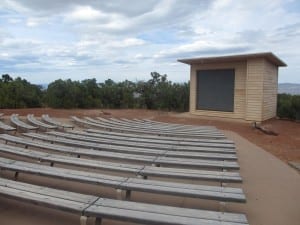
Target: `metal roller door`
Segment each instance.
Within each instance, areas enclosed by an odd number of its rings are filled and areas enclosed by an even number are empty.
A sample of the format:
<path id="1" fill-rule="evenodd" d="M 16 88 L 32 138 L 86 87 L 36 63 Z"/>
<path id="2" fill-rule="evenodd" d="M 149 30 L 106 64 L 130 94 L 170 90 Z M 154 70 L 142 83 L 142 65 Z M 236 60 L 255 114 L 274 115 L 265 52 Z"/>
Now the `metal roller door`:
<path id="1" fill-rule="evenodd" d="M 233 112 L 234 108 L 234 87 L 235 73 L 234 69 L 219 69 L 215 70 L 201 70 L 197 71 L 197 109 L 202 110 L 207 110 L 222 111 Z"/>

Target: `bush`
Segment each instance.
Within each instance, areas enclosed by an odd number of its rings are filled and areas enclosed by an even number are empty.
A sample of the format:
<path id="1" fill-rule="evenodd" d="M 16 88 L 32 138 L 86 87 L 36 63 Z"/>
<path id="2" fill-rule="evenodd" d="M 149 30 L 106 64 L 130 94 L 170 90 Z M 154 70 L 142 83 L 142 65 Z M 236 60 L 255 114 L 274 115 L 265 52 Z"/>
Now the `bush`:
<path id="1" fill-rule="evenodd" d="M 277 112 L 277 116 L 281 118 L 286 118 L 296 120 L 300 120 L 300 95 L 281 94 L 278 94 Z"/>

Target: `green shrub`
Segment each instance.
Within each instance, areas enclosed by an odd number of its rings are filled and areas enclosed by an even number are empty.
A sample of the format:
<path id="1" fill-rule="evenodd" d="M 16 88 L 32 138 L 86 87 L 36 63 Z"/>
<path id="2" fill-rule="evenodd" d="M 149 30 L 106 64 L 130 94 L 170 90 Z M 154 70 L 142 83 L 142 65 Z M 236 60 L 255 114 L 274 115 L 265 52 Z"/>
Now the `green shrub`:
<path id="1" fill-rule="evenodd" d="M 281 118 L 286 118 L 296 120 L 300 120 L 300 95 L 281 94 L 278 94 L 277 112 L 277 116 Z"/>

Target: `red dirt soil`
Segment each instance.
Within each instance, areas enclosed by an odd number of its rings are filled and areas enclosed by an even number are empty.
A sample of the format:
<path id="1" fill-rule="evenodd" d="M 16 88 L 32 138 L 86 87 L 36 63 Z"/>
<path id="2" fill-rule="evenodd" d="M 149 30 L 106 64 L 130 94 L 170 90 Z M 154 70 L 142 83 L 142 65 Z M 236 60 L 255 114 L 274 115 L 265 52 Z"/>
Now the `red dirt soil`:
<path id="1" fill-rule="evenodd" d="M 0 113 L 3 113 L 7 116 L 17 112 L 21 116 L 25 116 L 30 113 L 32 113 L 36 116 L 40 116 L 43 114 L 49 114 L 51 117 L 66 118 L 70 116 L 76 116 L 80 117 L 85 116 L 95 117 L 95 116 L 123 118 L 150 118 L 158 121 L 196 125 L 210 125 L 215 126 L 219 129 L 223 130 L 227 130 L 235 132 L 274 155 L 285 162 L 292 161 L 300 162 L 300 123 L 290 121 L 273 119 L 265 122 L 262 125 L 268 129 L 277 133 L 277 136 L 268 135 L 253 127 L 250 123 L 240 122 L 225 119 L 223 120 L 219 119 L 207 118 L 192 116 L 187 113 L 179 114 L 181 113 L 170 113 L 161 111 L 137 109 L 125 109 L 121 110 L 103 109 L 94 109 L 90 110 L 74 109 L 69 110 L 63 109 L 37 108 L 32 109 L 4 109 L 0 110 Z"/>

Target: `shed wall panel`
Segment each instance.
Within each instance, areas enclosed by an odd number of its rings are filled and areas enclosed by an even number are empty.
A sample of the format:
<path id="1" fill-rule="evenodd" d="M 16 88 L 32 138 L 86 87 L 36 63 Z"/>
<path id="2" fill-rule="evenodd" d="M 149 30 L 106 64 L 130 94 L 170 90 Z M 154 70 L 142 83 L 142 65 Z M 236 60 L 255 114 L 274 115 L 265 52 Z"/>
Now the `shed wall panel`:
<path id="1" fill-rule="evenodd" d="M 251 121 L 260 121 L 262 120 L 263 98 L 263 82 L 265 69 L 263 68 L 265 67 L 263 58 L 254 58 L 256 59 L 251 59 L 247 60 L 247 69 L 246 90 L 246 115 L 245 119 Z"/>
<path id="2" fill-rule="evenodd" d="M 277 102 L 278 81 L 278 67 L 266 60 L 265 61 L 265 65 L 264 69 L 265 69 L 264 75 L 263 86 L 263 104 L 262 119 L 265 120 L 275 117 L 277 109 L 276 110 Z"/>

